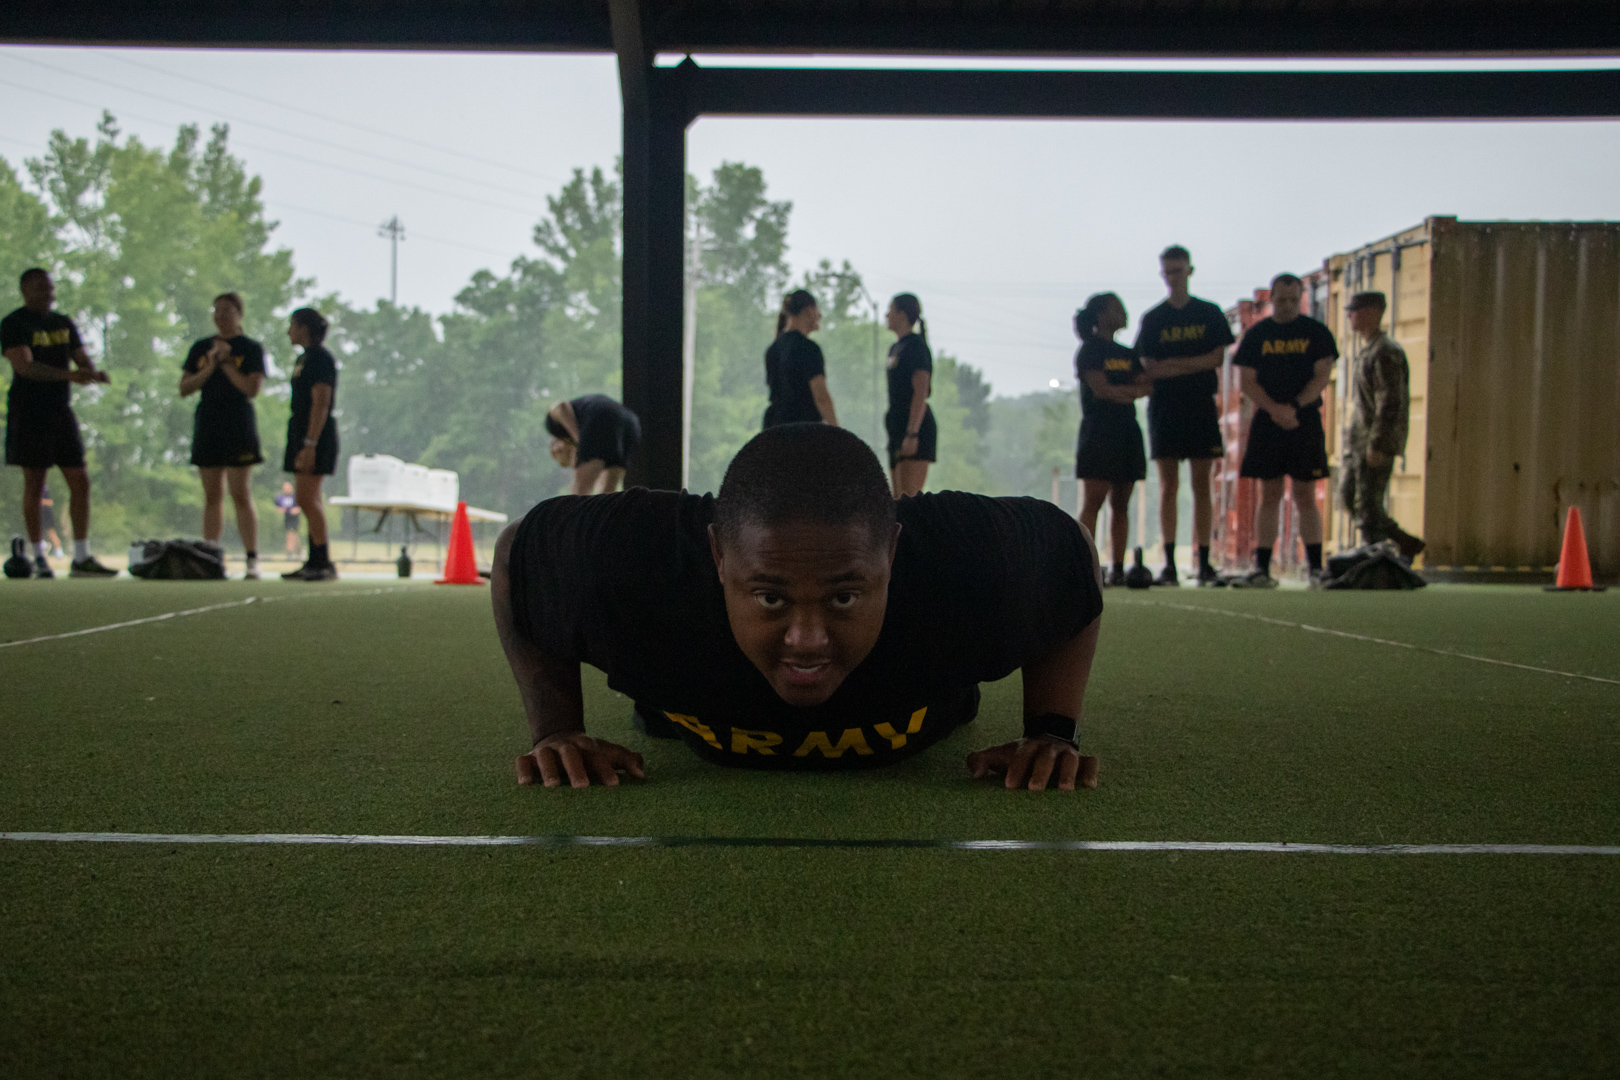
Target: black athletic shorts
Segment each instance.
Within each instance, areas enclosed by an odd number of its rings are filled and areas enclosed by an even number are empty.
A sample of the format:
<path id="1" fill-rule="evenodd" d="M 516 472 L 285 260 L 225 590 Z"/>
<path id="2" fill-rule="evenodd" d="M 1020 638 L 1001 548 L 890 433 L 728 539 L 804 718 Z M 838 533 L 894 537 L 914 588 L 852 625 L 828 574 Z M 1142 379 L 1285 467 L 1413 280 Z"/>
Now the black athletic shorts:
<path id="1" fill-rule="evenodd" d="M 1257 412 L 1253 418 L 1240 468 L 1240 476 L 1265 480 L 1276 479 L 1285 475 L 1303 483 L 1327 478 L 1329 471 L 1324 432 L 1319 409 L 1298 412 L 1299 426 L 1291 430 L 1283 430 L 1265 412 Z"/>
<path id="2" fill-rule="evenodd" d="M 1197 395 L 1184 398 L 1153 394 L 1149 399 L 1147 410 L 1151 456 L 1156 459 L 1176 459 L 1218 458 L 1224 455 L 1224 445 L 1214 396 Z"/>
<path id="3" fill-rule="evenodd" d="M 1100 417 L 1085 417 L 1080 424 L 1076 458 L 1076 477 L 1083 480 L 1107 481 L 1113 483 L 1128 483 L 1146 479 L 1146 460 L 1140 426 L 1133 418 L 1111 420 Z"/>
<path id="4" fill-rule="evenodd" d="M 316 475 L 331 475 L 335 473 L 338 456 L 338 439 L 334 424 L 329 421 L 317 441 L 315 463 L 312 473 Z M 299 451 L 303 449 L 304 438 L 303 433 L 308 430 L 307 418 L 295 417 L 289 421 L 287 444 L 284 455 L 283 470 L 289 473 L 296 473 L 294 462 Z"/>
<path id="5" fill-rule="evenodd" d="M 202 467 L 236 467 L 260 464 L 263 460 L 254 414 L 250 405 L 246 411 L 198 408 L 195 416 L 191 458 L 191 465 Z"/>
<path id="6" fill-rule="evenodd" d="M 891 470 L 902 460 L 933 462 L 937 460 L 937 424 L 930 406 L 926 408 L 919 428 L 917 453 L 904 458 L 900 458 L 900 448 L 906 434 L 905 424 L 909 416 L 901 417 L 898 428 L 887 416 L 888 452 Z"/>
<path id="7" fill-rule="evenodd" d="M 69 406 L 43 413 L 32 415 L 14 408 L 8 413 L 5 446 L 6 464 L 27 469 L 68 468 L 82 468 L 85 464 L 85 452 L 76 416 Z"/>

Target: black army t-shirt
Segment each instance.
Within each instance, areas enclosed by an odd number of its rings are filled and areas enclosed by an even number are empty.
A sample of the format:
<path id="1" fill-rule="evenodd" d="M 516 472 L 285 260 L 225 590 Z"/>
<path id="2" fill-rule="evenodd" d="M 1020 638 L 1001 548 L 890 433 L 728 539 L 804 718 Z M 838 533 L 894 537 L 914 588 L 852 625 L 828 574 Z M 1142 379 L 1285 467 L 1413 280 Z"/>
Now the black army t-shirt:
<path id="1" fill-rule="evenodd" d="M 289 431 L 306 430 L 312 409 L 313 386 L 322 383 L 332 386 L 335 400 L 337 373 L 335 359 L 323 345 L 311 345 L 305 349 L 295 364 L 291 381 Z M 329 418 L 322 430 L 321 442 L 336 435 L 336 424 Z"/>
<path id="2" fill-rule="evenodd" d="M 229 379 L 222 370 L 217 368 L 200 389 L 199 408 L 207 410 L 239 411 L 250 401 Z M 260 343 L 243 335 L 238 335 L 228 340 L 231 355 L 222 363 L 229 363 L 243 376 L 265 373 L 264 351 Z M 208 337 L 196 341 L 189 350 L 182 369 L 189 374 L 195 374 L 200 368 L 202 359 L 212 349 L 216 338 Z"/>
<path id="3" fill-rule="evenodd" d="M 1080 383 L 1080 398 L 1083 417 L 1122 422 L 1136 420 L 1135 405 L 1105 400 L 1096 396 L 1084 378 L 1086 371 L 1101 371 L 1109 385 L 1127 385 L 1133 382 L 1142 370 L 1140 360 L 1135 350 L 1113 341 L 1094 340 L 1085 342 L 1077 353 L 1075 364 L 1077 378 Z"/>
<path id="4" fill-rule="evenodd" d="M 903 436 L 908 426 L 914 397 L 913 376 L 918 371 L 933 373 L 933 361 L 931 351 L 925 339 L 914 331 L 899 339 L 890 347 L 887 358 L 888 410 L 885 417 L 886 427 L 890 434 Z"/>
<path id="5" fill-rule="evenodd" d="M 640 422 L 636 414 L 612 398 L 601 394 L 582 395 L 570 401 L 579 433 L 577 456 L 579 462 L 602 460 L 607 467 L 624 467 L 640 440 Z"/>
<path id="6" fill-rule="evenodd" d="M 1312 379 L 1315 364 L 1320 360 L 1336 358 L 1339 354 L 1334 337 L 1327 327 L 1315 319 L 1301 315 L 1284 324 L 1269 317 L 1254 324 L 1247 330 L 1235 356 L 1235 364 L 1255 369 L 1258 384 L 1275 402 L 1291 405 Z M 1320 400 L 1307 406 L 1300 406 L 1300 411 L 1319 410 Z"/>
<path id="7" fill-rule="evenodd" d="M 901 530 L 882 631 L 876 646 L 825 704 L 805 709 L 785 703 L 740 649 L 731 630 L 707 535 L 714 498 L 636 488 L 619 494 L 554 498 L 535 507 L 523 520 L 510 555 L 510 587 L 516 628 L 552 657 L 588 663 L 606 672 L 610 687 L 671 717 L 697 753 L 719 763 L 759 767 L 822 768 L 883 764 L 911 754 L 948 733 L 962 718 L 947 707 L 982 682 L 997 680 L 1068 641 L 1101 613 L 1102 603 L 1087 542 L 1074 519 L 1046 501 L 944 492 L 899 501 Z"/>
<path id="8" fill-rule="evenodd" d="M 1205 354 L 1216 348 L 1230 345 L 1235 341 L 1223 311 L 1214 304 L 1192 296 L 1180 310 L 1167 300 L 1145 313 L 1140 325 L 1135 347 L 1140 356 L 1157 360 L 1192 357 Z M 1216 371 L 1212 369 L 1154 381 L 1153 396 L 1160 398 L 1178 398 L 1208 397 L 1216 393 L 1219 384 Z"/>
<path id="9" fill-rule="evenodd" d="M 57 312 L 40 314 L 25 307 L 12 312 L 0 321 L 0 352 L 23 345 L 30 348 L 34 362 L 69 371 L 72 353 L 82 345 L 75 325 L 69 317 Z M 72 383 L 66 381 L 42 381 L 13 375 L 8 395 L 8 411 L 27 416 L 41 416 L 70 406 Z"/>
<path id="10" fill-rule="evenodd" d="M 796 422 L 817 422 L 821 418 L 809 385 L 813 377 L 826 375 L 824 357 L 818 344 L 797 330 L 787 330 L 779 336 L 766 351 L 765 363 L 769 400 L 764 427 Z"/>

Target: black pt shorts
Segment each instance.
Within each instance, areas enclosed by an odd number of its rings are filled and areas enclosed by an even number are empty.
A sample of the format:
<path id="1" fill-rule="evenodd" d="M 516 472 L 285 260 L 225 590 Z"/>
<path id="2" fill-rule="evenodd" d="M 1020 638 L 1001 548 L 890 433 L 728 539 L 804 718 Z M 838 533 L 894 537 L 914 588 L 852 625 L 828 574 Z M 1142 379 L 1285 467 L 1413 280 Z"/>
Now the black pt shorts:
<path id="1" fill-rule="evenodd" d="M 333 424 L 329 421 L 317 442 L 314 468 L 310 471 L 315 475 L 331 475 L 335 473 L 338 456 L 338 439 Z M 300 418 L 296 418 L 290 423 L 282 470 L 289 473 L 297 473 L 294 463 L 298 453 L 304 448 L 304 437 L 302 432 L 307 430 L 307 422 Z M 292 430 L 295 425 L 298 429 L 296 433 Z"/>
<path id="2" fill-rule="evenodd" d="M 1077 447 L 1075 476 L 1079 479 L 1124 484 L 1146 479 L 1146 460 L 1141 429 L 1133 417 L 1119 422 L 1106 420 L 1099 417 L 1086 417 L 1081 422 Z"/>
<path id="3" fill-rule="evenodd" d="M 76 417 L 69 406 L 32 415 L 17 409 L 10 411 L 7 419 L 5 446 L 6 464 L 27 469 L 80 468 L 85 467 L 85 451 Z"/>
<path id="4" fill-rule="evenodd" d="M 594 460 L 601 460 L 606 468 L 626 468 L 641 439 L 640 419 L 627 410 L 616 413 L 603 409 L 594 409 L 581 430 L 575 462 L 582 464 Z"/>
<path id="5" fill-rule="evenodd" d="M 198 409 L 195 417 L 191 457 L 191 465 L 205 468 L 250 466 L 264 462 L 254 415 L 250 407 L 246 412 Z"/>
<path id="6" fill-rule="evenodd" d="M 905 460 L 931 462 L 937 461 L 937 425 L 931 407 L 925 409 L 923 419 L 919 429 L 917 450 L 912 456 L 900 457 L 900 449 L 906 434 L 904 423 L 910 417 L 902 417 L 900 426 L 896 427 L 891 421 L 887 429 L 888 439 L 888 456 L 891 470 Z"/>
<path id="7" fill-rule="evenodd" d="M 1240 469 L 1240 477 L 1273 480 L 1285 475 L 1303 483 L 1328 478 L 1329 468 L 1325 445 L 1325 436 L 1319 409 L 1298 412 L 1299 427 L 1286 431 L 1275 423 L 1267 413 L 1257 412 L 1252 421 Z"/>
<path id="8" fill-rule="evenodd" d="M 1224 455 L 1224 445 L 1214 396 L 1201 394 L 1188 397 L 1174 397 L 1156 393 L 1149 398 L 1147 410 L 1151 456 L 1155 459 L 1187 459 L 1218 458 Z"/>

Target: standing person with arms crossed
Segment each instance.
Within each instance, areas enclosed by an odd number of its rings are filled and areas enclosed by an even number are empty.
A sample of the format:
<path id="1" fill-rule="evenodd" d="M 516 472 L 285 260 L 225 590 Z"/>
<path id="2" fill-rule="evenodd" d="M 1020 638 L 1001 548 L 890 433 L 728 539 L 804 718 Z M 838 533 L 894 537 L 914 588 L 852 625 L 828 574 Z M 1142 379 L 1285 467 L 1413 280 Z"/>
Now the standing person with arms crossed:
<path id="1" fill-rule="evenodd" d="M 1157 467 L 1160 484 L 1160 524 L 1166 564 L 1154 584 L 1170 586 L 1179 584 L 1175 563 L 1180 460 L 1187 459 L 1194 506 L 1194 536 L 1198 553 L 1197 581 L 1200 586 L 1217 585 L 1221 580 L 1209 562 L 1213 515 L 1211 480 L 1213 462 L 1225 453 L 1215 396 L 1219 386 L 1217 371 L 1222 365 L 1226 348 L 1235 341 L 1223 312 L 1213 303 L 1191 296 L 1187 287 L 1194 270 L 1187 249 L 1176 244 L 1160 253 L 1161 274 L 1169 290 L 1168 298 L 1143 316 L 1135 345 L 1144 370 L 1154 383 L 1148 406 L 1150 450 Z"/>
<path id="2" fill-rule="evenodd" d="M 1352 408 L 1350 428 L 1339 487 L 1345 509 L 1357 523 L 1364 545 L 1391 539 L 1408 562 L 1425 549 L 1424 541 L 1405 532 L 1385 510 L 1386 494 L 1395 459 L 1404 454 L 1409 424 L 1409 367 L 1405 351 L 1381 328 L 1387 300 L 1382 292 L 1357 293 L 1345 307 L 1351 327 L 1363 342 L 1352 363 Z"/>
<path id="3" fill-rule="evenodd" d="M 265 376 L 263 346 L 242 334 L 243 301 L 236 292 L 227 292 L 213 299 L 213 318 L 218 334 L 195 341 L 185 360 L 178 390 L 182 398 L 201 391 L 194 421 L 191 463 L 198 468 L 204 491 L 203 540 L 218 545 L 223 533 L 223 496 L 228 485 L 245 554 L 244 580 L 257 580 L 257 519 L 250 488 L 252 466 L 262 462 L 253 401 L 262 388 Z"/>
<path id="4" fill-rule="evenodd" d="M 799 289 L 784 298 L 777 322 L 777 336 L 765 354 L 765 369 L 769 400 L 764 419 L 764 428 L 798 422 L 823 422 L 837 426 L 834 404 L 826 385 L 824 358 L 820 347 L 807 336 L 820 327 L 820 313 L 815 297 L 808 290 Z"/>
<path id="5" fill-rule="evenodd" d="M 1295 274 L 1278 274 L 1271 283 L 1272 315 L 1250 326 L 1236 352 L 1235 363 L 1241 368 L 1242 392 L 1256 404 L 1240 469 L 1240 477 L 1260 480 L 1261 496 L 1256 514 L 1255 569 L 1232 583 L 1235 587 L 1274 588 L 1279 584 L 1268 572 L 1276 538 L 1285 477 L 1291 478 L 1300 536 L 1307 553 L 1311 587 L 1318 587 L 1322 576 L 1323 523 L 1316 501 L 1317 482 L 1328 475 L 1325 433 L 1321 416 L 1321 398 L 1339 351 L 1330 330 L 1318 321 L 1300 313 L 1304 284 Z"/>
<path id="6" fill-rule="evenodd" d="M 909 292 L 893 296 L 887 316 L 887 327 L 898 337 L 887 356 L 888 409 L 885 415 L 892 486 L 895 498 L 918 495 L 925 484 L 929 465 L 937 459 L 937 425 L 928 402 L 931 391 L 933 364 L 919 299 Z"/>
<path id="7" fill-rule="evenodd" d="M 14 372 L 7 399 L 6 463 L 24 469 L 23 513 L 25 528 L 34 552 L 34 577 L 53 578 L 41 529 L 41 496 L 50 467 L 58 467 L 69 489 L 69 513 L 74 535 L 74 554 L 70 566 L 71 577 L 113 577 L 118 573 L 100 564 L 89 552 L 90 485 L 78 423 L 70 403 L 71 384 L 109 383 L 107 374 L 97 369 L 84 348 L 72 319 L 54 310 L 54 284 L 46 270 L 32 267 L 18 279 L 24 305 L 0 320 L 0 347 Z"/>
<path id="8" fill-rule="evenodd" d="M 1118 296 L 1112 292 L 1093 295 L 1074 315 L 1074 330 L 1082 343 L 1075 360 L 1082 412 L 1076 455 L 1076 475 L 1083 487 L 1083 505 L 1078 520 L 1094 536 L 1097 517 L 1105 501 L 1111 505 L 1111 568 L 1104 584 L 1113 587 L 1125 585 L 1125 554 L 1128 543 L 1129 507 L 1135 484 L 1146 478 L 1146 458 L 1134 400 L 1149 394 L 1152 386 L 1134 350 L 1116 343 L 1113 336 L 1127 325 L 1128 315 Z"/>
<path id="9" fill-rule="evenodd" d="M 641 440 L 640 420 L 634 412 L 606 395 L 593 394 L 559 402 L 548 411 L 544 424 L 551 435 L 550 454 L 557 464 L 574 472 L 570 494 L 583 495 L 616 492 L 622 483 L 629 460 Z"/>
<path id="10" fill-rule="evenodd" d="M 291 313 L 288 332 L 289 342 L 303 350 L 294 367 L 291 383 L 291 406 L 283 468 L 294 475 L 296 501 L 306 520 L 309 537 L 309 555 L 303 567 L 281 575 L 286 580 L 313 581 L 334 580 L 339 576 L 329 557 L 327 522 L 322 502 L 322 478 L 335 472 L 338 454 L 338 436 L 335 424 L 330 422 L 337 378 L 336 361 L 323 344 L 328 327 L 327 320 L 312 308 L 300 308 Z"/>

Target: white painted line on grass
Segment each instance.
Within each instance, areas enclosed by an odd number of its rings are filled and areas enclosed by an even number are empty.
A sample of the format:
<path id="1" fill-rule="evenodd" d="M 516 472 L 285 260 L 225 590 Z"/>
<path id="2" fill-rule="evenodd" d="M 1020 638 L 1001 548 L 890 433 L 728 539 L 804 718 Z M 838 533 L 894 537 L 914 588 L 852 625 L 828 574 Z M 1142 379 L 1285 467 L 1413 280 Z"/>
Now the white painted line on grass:
<path id="1" fill-rule="evenodd" d="M 79 630 L 0 643 L 0 649 L 82 636 L 168 620 L 252 604 L 304 599 L 327 599 L 374 595 L 403 591 L 406 587 L 345 591 L 295 596 L 251 596 L 244 599 L 177 611 Z"/>
<path id="2" fill-rule="evenodd" d="M 1291 621 L 1215 607 L 1148 600 L 1129 600 L 1124 603 L 1135 606 L 1154 606 L 1199 613 L 1220 615 L 1350 639 L 1506 667 L 1569 678 L 1596 682 L 1611 685 L 1620 685 L 1620 680 L 1552 669 L 1497 659 L 1451 650 L 1413 644 Z"/>
<path id="3" fill-rule="evenodd" d="M 105 832 L 3 832 L 0 840 L 20 841 L 139 844 L 316 845 L 432 847 L 534 846 L 539 847 L 730 847 L 930 849 L 966 851 L 1072 851 L 1370 855 L 1499 855 L 1620 856 L 1620 845 L 1497 844 L 1393 844 L 1368 845 L 1229 841 L 1098 841 L 874 839 L 844 839 L 773 837 L 733 837 L 489 836 L 283 833 L 241 834 L 177 834 Z"/>

